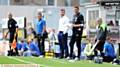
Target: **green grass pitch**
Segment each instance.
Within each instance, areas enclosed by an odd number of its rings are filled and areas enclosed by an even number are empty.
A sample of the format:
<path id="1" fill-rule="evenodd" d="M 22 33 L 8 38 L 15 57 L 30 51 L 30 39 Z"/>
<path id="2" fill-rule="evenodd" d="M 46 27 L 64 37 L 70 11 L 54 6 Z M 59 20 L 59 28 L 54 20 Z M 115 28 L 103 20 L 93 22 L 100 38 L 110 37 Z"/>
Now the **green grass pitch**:
<path id="1" fill-rule="evenodd" d="M 32 57 L 12 57 L 8 56 L 10 57 L 6 56 L 0 56 L 0 64 L 39 64 L 40 66 L 41 67 L 120 67 L 119 65 L 114 65 L 110 63 L 97 64 L 91 61 L 91 62 L 87 60 L 76 61 L 74 62 L 69 62 L 68 60 L 64 59 L 58 59 L 50 58 L 52 59 L 48 58 L 50 59 L 46 58 Z"/>

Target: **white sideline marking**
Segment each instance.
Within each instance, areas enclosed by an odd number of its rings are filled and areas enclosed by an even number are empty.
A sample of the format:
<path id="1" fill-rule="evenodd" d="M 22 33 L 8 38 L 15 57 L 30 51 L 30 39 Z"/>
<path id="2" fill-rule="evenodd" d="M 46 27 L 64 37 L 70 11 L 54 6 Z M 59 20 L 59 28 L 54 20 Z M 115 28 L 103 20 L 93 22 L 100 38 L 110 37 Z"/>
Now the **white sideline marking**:
<path id="1" fill-rule="evenodd" d="M 55 59 L 50 60 L 52 61 L 64 64 L 69 64 L 66 62 Z"/>
<path id="2" fill-rule="evenodd" d="M 25 63 L 32 64 L 36 64 L 33 62 L 31 62 L 20 59 L 13 57 L 9 57 L 7 58 L 12 59 L 18 61 Z"/>
<path id="3" fill-rule="evenodd" d="M 67 62 L 61 61 L 57 59 L 52 58 L 48 58 L 48 60 L 60 63 L 65 64 L 69 64 Z M 34 58 L 33 56 L 32 58 Z"/>
<path id="4" fill-rule="evenodd" d="M 27 61 L 20 59 L 13 57 L 9 57 L 11 56 L 7 57 L 7 58 L 15 60 L 21 62 L 31 64 L 36 64 L 36 63 L 28 61 Z M 40 66 L 48 67 L 52 67 L 51 66 L 40 64 Z"/>
<path id="5" fill-rule="evenodd" d="M 55 60 L 50 60 L 52 61 L 64 64 L 68 64 L 66 62 Z"/>

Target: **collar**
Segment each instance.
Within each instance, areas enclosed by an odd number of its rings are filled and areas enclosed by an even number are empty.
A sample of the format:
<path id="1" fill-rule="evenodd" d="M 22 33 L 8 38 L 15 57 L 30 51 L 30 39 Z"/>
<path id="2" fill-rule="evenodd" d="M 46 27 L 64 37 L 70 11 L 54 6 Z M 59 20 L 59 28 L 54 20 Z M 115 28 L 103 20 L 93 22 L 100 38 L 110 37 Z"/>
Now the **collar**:
<path id="1" fill-rule="evenodd" d="M 61 18 L 65 17 L 65 15 L 61 17 Z"/>
<path id="2" fill-rule="evenodd" d="M 42 18 L 37 20 L 40 22 L 42 19 Z"/>
<path id="3" fill-rule="evenodd" d="M 78 13 L 74 15 L 78 16 L 80 15 L 80 12 L 79 11 Z"/>

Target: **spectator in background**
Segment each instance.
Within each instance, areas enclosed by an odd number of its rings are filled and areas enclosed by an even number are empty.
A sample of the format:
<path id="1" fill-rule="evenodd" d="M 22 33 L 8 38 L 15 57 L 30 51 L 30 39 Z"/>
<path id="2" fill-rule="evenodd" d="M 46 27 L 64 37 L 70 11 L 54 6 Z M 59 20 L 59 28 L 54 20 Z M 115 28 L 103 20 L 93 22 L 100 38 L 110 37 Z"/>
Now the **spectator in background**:
<path id="1" fill-rule="evenodd" d="M 112 20 L 108 23 L 108 26 L 114 26 L 114 24 Z"/>
<path id="2" fill-rule="evenodd" d="M 23 56 L 23 52 L 27 50 L 26 45 L 27 47 L 27 44 L 23 38 L 19 44 L 18 42 L 17 48 L 20 56 Z"/>
<path id="3" fill-rule="evenodd" d="M 42 37 L 44 33 L 46 30 L 46 22 L 42 17 L 42 13 L 40 12 L 38 12 L 37 19 L 35 22 L 35 24 L 36 30 L 35 28 L 36 32 L 37 35 L 36 35 L 38 42 L 39 51 L 43 52 L 41 53 L 41 57 L 45 55 L 44 46 L 44 44 L 42 44 Z"/>
<path id="4" fill-rule="evenodd" d="M 104 47 L 103 54 L 104 52 L 103 61 L 105 62 L 109 62 L 113 61 L 113 60 L 116 56 L 115 57 L 115 52 L 114 47 L 112 43 L 112 38 L 108 37 L 104 45 Z"/>
<path id="5" fill-rule="evenodd" d="M 48 34 L 49 34 L 48 37 L 50 40 L 56 40 L 55 37 L 55 29 L 49 29 Z"/>
<path id="6" fill-rule="evenodd" d="M 50 41 L 50 45 L 53 47 L 51 47 L 53 50 L 55 55 L 53 55 L 57 58 L 61 57 L 60 56 L 60 45 L 58 43 L 58 39 L 56 34 L 55 33 L 55 29 L 50 29 L 49 32 L 48 37 Z"/>
<path id="7" fill-rule="evenodd" d="M 36 35 L 36 34 L 35 30 L 31 27 L 30 29 L 32 34 L 34 35 L 34 39 Z"/>
<path id="8" fill-rule="evenodd" d="M 40 54 L 40 52 L 37 44 L 33 43 L 34 42 L 30 39 L 28 39 L 27 45 L 25 45 L 23 46 L 23 50 L 26 50 L 23 52 L 23 56 L 39 56 Z"/>
<path id="9" fill-rule="evenodd" d="M 13 18 L 11 13 L 9 13 L 8 16 L 8 31 L 5 36 L 6 39 L 7 36 L 9 32 L 9 44 L 10 50 L 8 51 L 8 55 L 12 55 L 12 54 L 15 50 L 15 55 L 18 55 L 18 52 L 17 47 L 13 48 L 12 45 L 13 41 L 15 40 L 17 43 L 17 37 L 18 27 L 17 23 Z"/>
<path id="10" fill-rule="evenodd" d="M 119 45 L 117 42 L 117 40 L 113 39 L 112 42 L 113 45 L 115 49 L 114 48 L 115 52 L 116 57 L 118 55 Z"/>
<path id="11" fill-rule="evenodd" d="M 61 16 L 59 20 L 59 26 L 58 31 L 59 31 L 58 35 L 58 39 L 60 47 L 60 53 L 61 51 L 60 55 L 60 58 L 67 58 L 69 56 L 68 49 L 67 41 L 68 33 L 68 26 L 67 26 L 69 23 L 69 19 L 65 14 L 65 9 L 61 9 L 60 12 L 60 16 Z"/>
<path id="12" fill-rule="evenodd" d="M 117 27 L 118 25 L 119 27 L 119 21 L 117 20 L 115 22 Z"/>
<path id="13" fill-rule="evenodd" d="M 87 38 L 86 40 L 87 42 L 86 46 L 84 50 L 84 54 L 86 55 L 88 60 L 93 60 L 94 56 L 94 52 L 93 51 L 90 55 L 89 53 L 92 48 L 93 44 L 92 46 L 91 39 Z"/>
<path id="14" fill-rule="evenodd" d="M 55 44 L 56 39 L 55 34 L 55 29 L 51 29 L 50 31 L 49 29 L 49 35 L 48 33 L 49 44 L 50 42 L 49 46 L 50 44 L 50 49 L 52 49 L 52 48 Z"/>

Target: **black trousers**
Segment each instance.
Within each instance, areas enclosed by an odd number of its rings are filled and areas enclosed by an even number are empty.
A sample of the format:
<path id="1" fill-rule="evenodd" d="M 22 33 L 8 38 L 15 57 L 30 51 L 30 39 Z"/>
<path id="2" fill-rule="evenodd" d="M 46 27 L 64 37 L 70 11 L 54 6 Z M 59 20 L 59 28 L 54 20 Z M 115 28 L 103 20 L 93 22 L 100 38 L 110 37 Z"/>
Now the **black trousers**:
<path id="1" fill-rule="evenodd" d="M 81 52 L 81 45 L 82 33 L 84 31 L 79 31 L 77 32 L 72 34 L 71 40 L 70 41 L 70 45 L 69 43 L 70 47 L 70 58 L 73 58 L 74 57 L 73 50 L 75 42 L 76 42 L 77 48 L 78 48 L 78 52 L 76 53 L 78 53 L 77 57 L 80 58 Z"/>
<path id="2" fill-rule="evenodd" d="M 45 42 L 41 41 L 45 39 L 40 35 L 42 34 L 37 34 L 38 47 L 40 52 L 40 55 L 44 55 L 45 53 L 44 47 L 44 43 Z"/>
<path id="3" fill-rule="evenodd" d="M 15 32 L 10 32 L 9 37 L 9 43 L 12 43 L 14 39 Z M 17 43 L 17 39 L 18 35 L 17 34 L 15 38 L 16 40 Z"/>
<path id="4" fill-rule="evenodd" d="M 94 55 L 89 55 L 91 56 L 87 56 L 87 60 L 93 60 L 94 59 Z"/>
<path id="5" fill-rule="evenodd" d="M 119 57 L 120 55 L 120 43 L 118 43 L 119 47 Z"/>
<path id="6" fill-rule="evenodd" d="M 102 53 L 104 46 L 105 40 L 100 40 L 96 47 L 95 48 L 95 56 L 97 56 L 98 52 L 97 54 L 97 50 L 99 50 L 101 54 L 102 57 L 103 55 L 103 53 Z"/>
<path id="7" fill-rule="evenodd" d="M 112 57 L 108 56 L 104 56 L 103 59 L 104 62 L 111 62 L 115 59 Z"/>
<path id="8" fill-rule="evenodd" d="M 9 45 L 10 50 L 8 51 L 8 55 L 11 56 L 18 56 L 18 50 L 16 46 L 15 51 L 14 53 L 12 49 L 11 51 L 11 45 Z M 9 43 L 13 43 L 15 32 L 10 32 L 9 37 Z M 18 35 L 16 35 L 15 39 L 17 43 L 17 41 Z M 17 44 L 16 43 L 16 45 L 17 45 Z"/>

